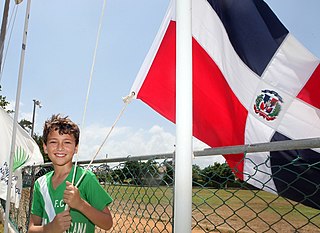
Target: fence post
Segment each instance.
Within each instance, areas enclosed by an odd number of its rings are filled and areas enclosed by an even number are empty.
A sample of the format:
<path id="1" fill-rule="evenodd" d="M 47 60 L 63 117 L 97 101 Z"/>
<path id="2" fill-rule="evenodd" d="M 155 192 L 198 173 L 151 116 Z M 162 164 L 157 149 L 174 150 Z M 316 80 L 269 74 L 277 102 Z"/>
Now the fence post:
<path id="1" fill-rule="evenodd" d="M 30 220 L 31 210 L 32 205 L 33 193 L 35 178 L 35 166 L 31 166 L 31 175 L 32 179 L 29 195 L 29 206 L 27 215 L 26 228 L 27 230 L 29 225 Z"/>

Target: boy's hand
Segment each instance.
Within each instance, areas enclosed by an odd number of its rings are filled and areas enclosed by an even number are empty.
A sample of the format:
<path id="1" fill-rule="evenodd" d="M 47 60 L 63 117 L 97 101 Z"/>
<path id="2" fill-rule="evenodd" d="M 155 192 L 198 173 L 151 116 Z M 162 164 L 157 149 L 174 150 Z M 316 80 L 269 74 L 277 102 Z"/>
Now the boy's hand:
<path id="1" fill-rule="evenodd" d="M 79 189 L 74 186 L 70 182 L 66 181 L 66 188 L 64 192 L 64 197 L 63 199 L 66 204 L 68 204 L 68 206 L 75 209 L 79 209 L 83 201 L 80 196 Z"/>
<path id="2" fill-rule="evenodd" d="M 49 226 L 50 224 L 50 232 L 55 232 L 60 233 L 64 232 L 70 228 L 71 222 L 71 217 L 69 211 L 70 210 L 67 210 L 62 212 L 58 214 L 57 214 L 51 223 L 46 226 Z"/>

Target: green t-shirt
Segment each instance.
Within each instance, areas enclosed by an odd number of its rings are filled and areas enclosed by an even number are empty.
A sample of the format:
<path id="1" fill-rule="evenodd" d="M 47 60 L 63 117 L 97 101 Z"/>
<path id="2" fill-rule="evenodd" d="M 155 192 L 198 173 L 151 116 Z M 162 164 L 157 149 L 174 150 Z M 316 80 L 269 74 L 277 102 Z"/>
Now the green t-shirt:
<path id="1" fill-rule="evenodd" d="M 52 221 L 55 215 L 65 210 L 65 204 L 63 201 L 63 196 L 66 186 L 66 181 L 71 182 L 73 174 L 74 166 L 66 179 L 54 190 L 52 184 L 52 177 L 55 171 L 52 171 L 37 179 L 34 186 L 32 206 L 31 213 L 42 218 L 42 224 L 44 225 Z M 95 175 L 91 172 L 87 171 L 80 184 L 78 187 L 81 198 L 88 202 L 92 206 L 99 210 L 103 210 L 108 205 L 112 202 L 112 199 L 99 183 Z M 66 232 L 93 233 L 94 231 L 95 225 L 80 212 L 71 208 L 70 213 L 72 219 L 71 228 Z M 75 183 L 78 181 L 85 170 L 79 167 L 77 167 Z"/>

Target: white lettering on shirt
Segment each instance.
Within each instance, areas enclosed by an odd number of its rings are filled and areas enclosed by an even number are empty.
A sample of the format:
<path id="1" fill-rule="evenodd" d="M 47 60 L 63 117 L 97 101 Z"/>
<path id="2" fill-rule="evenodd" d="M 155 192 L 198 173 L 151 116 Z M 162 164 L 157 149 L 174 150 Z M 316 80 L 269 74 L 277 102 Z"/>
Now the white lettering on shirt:
<path id="1" fill-rule="evenodd" d="M 55 208 L 60 207 L 64 207 L 65 206 L 65 202 L 64 204 L 63 200 L 58 201 L 60 200 L 54 200 L 54 206 Z"/>
<path id="2" fill-rule="evenodd" d="M 69 233 L 86 233 L 86 223 L 77 222 L 73 223 L 72 221 L 70 229 L 65 232 Z M 71 230 L 72 228 L 73 226 L 73 230 Z"/>

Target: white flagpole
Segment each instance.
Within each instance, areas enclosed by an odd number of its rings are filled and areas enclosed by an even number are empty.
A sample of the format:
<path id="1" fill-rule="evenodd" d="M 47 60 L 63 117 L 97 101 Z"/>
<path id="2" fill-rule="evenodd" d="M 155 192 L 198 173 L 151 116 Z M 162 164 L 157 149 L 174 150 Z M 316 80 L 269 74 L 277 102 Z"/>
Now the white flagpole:
<path id="1" fill-rule="evenodd" d="M 15 148 L 16 138 L 17 126 L 19 110 L 20 97 L 21 93 L 22 79 L 23 70 L 25 54 L 28 25 L 30 10 L 31 0 L 28 0 L 27 3 L 24 28 L 23 34 L 22 51 L 21 49 L 20 63 L 18 79 L 17 91 L 16 96 L 15 109 L 13 125 L 12 139 L 11 146 L 10 154 L 9 169 L 8 185 L 7 192 L 6 201 L 5 220 L 4 233 L 8 233 L 9 216 L 10 210 L 11 191 L 13 167 Z"/>
<path id="2" fill-rule="evenodd" d="M 192 130 L 192 27 L 191 23 L 192 11 L 192 0 L 176 0 L 176 144 L 175 167 L 174 207 L 174 232 L 179 233 L 184 233 L 191 232 L 192 214 Z"/>

